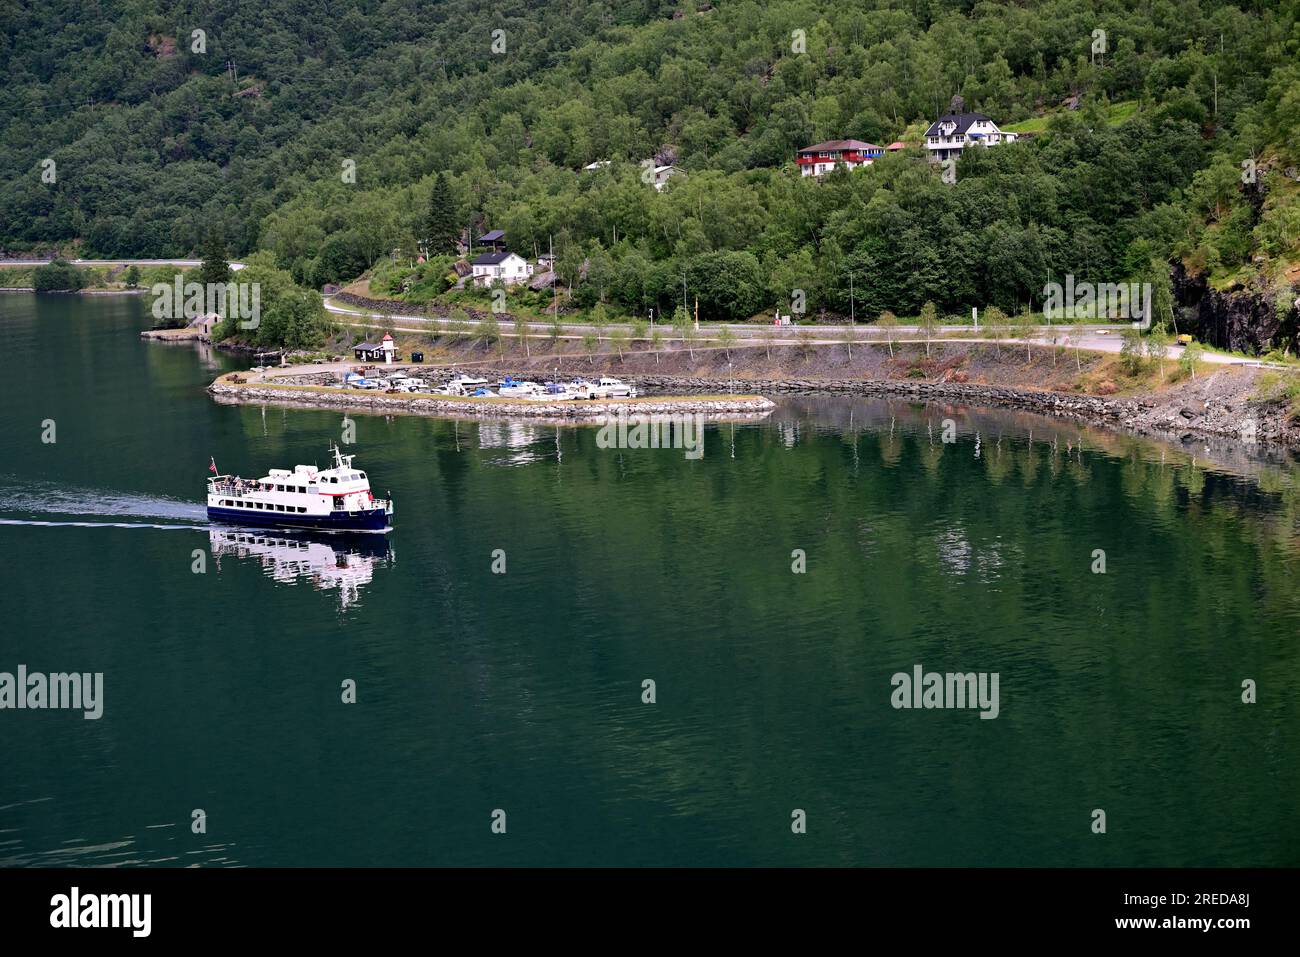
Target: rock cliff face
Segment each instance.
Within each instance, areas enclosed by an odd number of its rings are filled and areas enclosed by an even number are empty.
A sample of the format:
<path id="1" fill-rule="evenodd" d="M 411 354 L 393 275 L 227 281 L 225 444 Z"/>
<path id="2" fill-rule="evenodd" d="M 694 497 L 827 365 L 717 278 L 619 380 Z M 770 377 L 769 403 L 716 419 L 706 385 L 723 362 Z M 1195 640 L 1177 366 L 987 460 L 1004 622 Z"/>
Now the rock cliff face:
<path id="1" fill-rule="evenodd" d="M 1172 275 L 1174 300 L 1179 309 L 1179 332 L 1191 333 L 1199 340 L 1219 348 L 1259 354 L 1295 341 L 1297 329 L 1297 309 L 1293 301 L 1289 310 L 1280 314 L 1275 307 L 1273 291 L 1238 284 L 1224 291 L 1209 288 L 1205 275 L 1192 274 L 1179 262 L 1174 264 Z"/>

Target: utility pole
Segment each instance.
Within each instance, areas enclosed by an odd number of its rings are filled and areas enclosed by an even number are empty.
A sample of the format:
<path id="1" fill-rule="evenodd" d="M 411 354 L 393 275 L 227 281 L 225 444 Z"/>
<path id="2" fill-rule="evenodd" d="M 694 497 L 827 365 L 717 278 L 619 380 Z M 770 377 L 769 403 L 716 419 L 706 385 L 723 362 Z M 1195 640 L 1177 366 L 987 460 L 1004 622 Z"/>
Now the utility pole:
<path id="1" fill-rule="evenodd" d="M 855 325 L 855 305 L 854 294 L 853 273 L 849 272 L 850 290 L 851 320 L 851 326 Z"/>
<path id="2" fill-rule="evenodd" d="M 552 277 L 551 281 L 553 292 L 553 311 L 555 322 L 559 323 L 558 312 L 558 290 L 556 264 L 553 249 L 553 237 L 548 234 L 548 250 L 550 257 L 550 269 Z"/>

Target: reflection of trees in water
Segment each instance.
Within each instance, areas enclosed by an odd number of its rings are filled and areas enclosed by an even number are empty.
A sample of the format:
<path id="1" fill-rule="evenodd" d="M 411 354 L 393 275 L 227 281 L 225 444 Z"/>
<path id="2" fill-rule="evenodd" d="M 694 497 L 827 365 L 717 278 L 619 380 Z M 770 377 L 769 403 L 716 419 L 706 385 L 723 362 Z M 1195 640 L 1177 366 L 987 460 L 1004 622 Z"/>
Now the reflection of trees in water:
<path id="1" fill-rule="evenodd" d="M 500 449 L 486 449 L 474 424 L 448 423 L 420 424 L 420 441 L 396 447 L 425 498 L 408 506 L 405 534 L 436 539 L 437 568 L 426 576 L 437 599 L 439 625 L 464 647 L 460 662 L 476 693 L 546 746 L 572 748 L 561 727 L 536 721 L 542 695 L 562 693 L 563 702 L 610 701 L 610 688 L 629 675 L 659 679 L 660 691 L 692 688 L 670 711 L 635 711 L 635 682 L 629 681 L 629 710 L 592 711 L 587 757 L 629 794 L 657 801 L 670 794 L 678 815 L 707 819 L 721 792 L 767 787 L 774 771 L 839 805 L 910 773 L 889 743 L 927 744 L 879 718 L 891 671 L 914 663 L 1004 672 L 1006 694 L 1033 694 L 1015 703 L 1016 756 L 1007 790 L 1038 798 L 1058 785 L 1030 780 L 1028 768 L 1057 768 L 1061 780 L 1122 779 L 1149 798 L 1150 730 L 1122 707 L 1099 707 L 1097 702 L 1133 702 L 1177 725 L 1181 748 L 1222 751 L 1223 716 L 1189 704 L 1241 660 L 1272 685 L 1288 680 L 1283 658 L 1250 659 L 1242 650 L 1265 645 L 1279 622 L 1297 620 L 1297 547 L 1278 532 L 1290 484 L 1278 481 L 1279 492 L 1244 494 L 1251 482 L 1194 465 L 1188 456 L 1146 443 L 1033 420 L 1033 441 L 1015 419 L 902 405 L 873 416 L 854 410 L 829 423 L 814 410 L 781 410 L 785 421 L 747 425 L 730 426 L 708 426 L 703 461 L 687 463 L 678 450 L 598 450 L 593 429 L 547 429 L 520 450 L 547 456 L 545 467 L 503 468 Z M 946 768 L 1000 759 L 975 722 L 944 725 Z M 979 766 L 926 782 L 946 804 L 987 781 Z M 502 537 L 510 553 L 510 575 L 495 582 L 484 572 L 486 549 Z M 542 622 L 565 633 L 564 655 L 535 634 Z M 958 443 L 944 447 L 936 423 L 948 416 L 958 420 Z M 1208 794 L 1222 791 L 1222 767 L 1196 781 Z M 825 746 L 827 728 L 846 729 L 853 747 Z M 1094 547 L 1108 551 L 1108 575 L 1089 571 Z M 794 548 L 807 550 L 808 574 L 790 572 Z M 540 588 L 526 575 L 549 562 Z"/>

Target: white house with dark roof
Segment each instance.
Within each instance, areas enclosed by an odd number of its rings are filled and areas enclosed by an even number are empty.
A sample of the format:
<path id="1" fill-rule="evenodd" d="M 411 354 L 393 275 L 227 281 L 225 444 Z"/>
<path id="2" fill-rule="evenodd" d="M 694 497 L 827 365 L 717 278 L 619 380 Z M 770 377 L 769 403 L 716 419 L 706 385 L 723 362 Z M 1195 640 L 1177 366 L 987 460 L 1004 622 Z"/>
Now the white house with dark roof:
<path id="1" fill-rule="evenodd" d="M 487 286 L 498 280 L 508 285 L 526 282 L 533 272 L 534 267 L 519 255 L 509 252 L 494 252 L 480 255 L 471 261 L 472 281 L 475 285 Z"/>
<path id="2" fill-rule="evenodd" d="M 835 168 L 837 164 L 842 164 L 850 170 L 869 165 L 884 154 L 885 150 L 880 146 L 852 139 L 828 141 L 804 148 L 798 151 L 796 161 L 803 177 L 813 176 L 819 178 L 825 176 Z"/>
<path id="3" fill-rule="evenodd" d="M 926 131 L 925 144 L 930 160 L 936 162 L 959 157 L 966 148 L 977 146 L 993 146 L 1014 141 L 1018 134 L 1001 131 L 996 122 L 983 114 L 970 112 L 950 112 L 938 118 Z"/>

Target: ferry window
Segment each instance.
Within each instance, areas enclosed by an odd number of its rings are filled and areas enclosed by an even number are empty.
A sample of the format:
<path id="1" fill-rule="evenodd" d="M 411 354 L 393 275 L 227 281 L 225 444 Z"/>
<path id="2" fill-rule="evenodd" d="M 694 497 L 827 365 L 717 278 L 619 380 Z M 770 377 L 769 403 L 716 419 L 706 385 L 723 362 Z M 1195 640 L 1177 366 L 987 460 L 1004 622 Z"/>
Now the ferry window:
<path id="1" fill-rule="evenodd" d="M 366 473 L 362 472 L 363 473 L 359 473 L 359 478 L 363 479 L 367 478 Z"/>
<path id="2" fill-rule="evenodd" d="M 299 506 L 296 510 L 300 513 L 305 513 L 306 511 L 306 507 L 304 506 Z"/>

